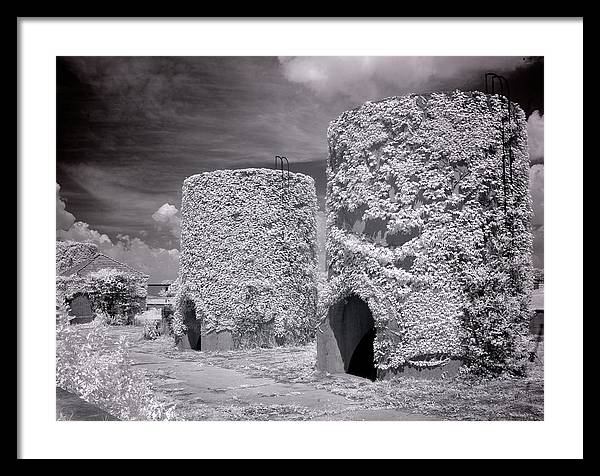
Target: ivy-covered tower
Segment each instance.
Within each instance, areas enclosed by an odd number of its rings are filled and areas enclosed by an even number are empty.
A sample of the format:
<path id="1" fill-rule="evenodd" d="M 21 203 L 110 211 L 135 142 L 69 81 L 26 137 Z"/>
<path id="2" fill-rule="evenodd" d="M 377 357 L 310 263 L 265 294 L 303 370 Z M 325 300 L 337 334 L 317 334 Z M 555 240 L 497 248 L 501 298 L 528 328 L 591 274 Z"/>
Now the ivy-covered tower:
<path id="1" fill-rule="evenodd" d="M 317 202 L 314 180 L 306 175 L 279 170 L 259 169 L 221 170 L 191 176 L 184 181 L 182 190 L 181 259 L 173 327 L 179 347 L 201 350 L 225 350 L 237 348 L 306 342 L 313 335 L 316 310 L 316 216 Z"/>
<path id="2" fill-rule="evenodd" d="M 447 375 L 461 368 L 484 374 L 521 373 L 529 313 L 532 238 L 530 226 L 531 202 L 528 186 L 529 164 L 525 115 L 519 106 L 498 95 L 457 91 L 387 98 L 341 114 L 328 128 L 329 158 L 327 169 L 327 255 L 329 282 L 324 304 L 327 313 L 317 333 L 318 368 L 331 372 L 346 372 L 371 378 L 397 372 Z"/>

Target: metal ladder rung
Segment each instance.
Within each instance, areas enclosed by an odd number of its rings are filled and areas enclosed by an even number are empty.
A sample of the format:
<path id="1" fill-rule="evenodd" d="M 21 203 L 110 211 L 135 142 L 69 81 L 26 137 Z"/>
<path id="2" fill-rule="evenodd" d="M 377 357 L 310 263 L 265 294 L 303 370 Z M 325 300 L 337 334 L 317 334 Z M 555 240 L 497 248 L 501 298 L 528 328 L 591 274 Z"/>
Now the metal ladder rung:
<path id="1" fill-rule="evenodd" d="M 275 155 L 275 170 L 281 170 L 281 175 L 282 181 L 281 190 L 282 202 L 286 202 L 289 197 L 289 186 L 290 170 L 288 158 L 284 156 Z M 289 256 L 289 251 L 286 246 L 287 236 L 287 230 L 283 227 L 282 243 L 284 247 L 284 251 L 287 251 Z M 284 170 L 284 160 L 286 166 Z"/>
<path id="2" fill-rule="evenodd" d="M 282 189 L 289 193 L 289 181 L 290 171 L 289 162 L 286 156 L 281 156 L 275 155 L 275 170 L 281 170 L 282 178 Z M 287 175 L 285 174 L 284 165 L 284 159 L 285 161 L 287 171 Z"/>
<path id="3" fill-rule="evenodd" d="M 486 94 L 495 94 L 495 88 L 496 82 L 498 83 L 501 95 L 507 97 L 508 122 L 509 128 L 511 128 L 512 120 L 512 107 L 510 91 L 508 80 L 505 77 L 492 72 L 486 72 L 484 77 Z M 504 202 L 504 211 L 506 216 L 507 208 L 507 195 L 506 158 L 506 145 L 504 119 L 501 119 L 501 126 L 502 144 L 503 152 L 502 156 L 503 176 Z M 508 142 L 508 159 L 509 177 L 511 188 L 513 184 L 513 171 L 512 134 Z M 506 96 L 505 93 L 505 86 L 506 88 Z"/>

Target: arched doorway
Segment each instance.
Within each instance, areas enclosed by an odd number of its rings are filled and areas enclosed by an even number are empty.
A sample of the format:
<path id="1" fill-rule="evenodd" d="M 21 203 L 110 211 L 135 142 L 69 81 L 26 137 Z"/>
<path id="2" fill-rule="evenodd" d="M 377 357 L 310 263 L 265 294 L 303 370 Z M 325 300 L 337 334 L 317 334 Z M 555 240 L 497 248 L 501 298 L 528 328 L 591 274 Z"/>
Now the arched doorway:
<path id="1" fill-rule="evenodd" d="M 374 362 L 374 341 L 376 333 L 374 320 L 368 306 L 362 299 L 355 295 L 350 295 L 345 302 L 333 307 L 330 316 L 330 324 L 338 345 L 346 373 L 374 380 L 377 374 Z"/>
<path id="2" fill-rule="evenodd" d="M 77 293 L 72 299 L 69 303 L 70 313 L 73 318 L 69 321 L 74 324 L 79 323 L 85 323 L 89 322 L 93 320 L 94 316 L 90 301 L 87 295 L 83 293 Z"/>
<path id="3" fill-rule="evenodd" d="M 196 308 L 194 302 L 191 300 L 187 299 L 184 304 L 184 308 L 183 312 L 184 316 L 184 323 L 187 329 L 186 333 L 190 348 L 194 350 L 201 350 L 201 321 L 196 318 Z"/>

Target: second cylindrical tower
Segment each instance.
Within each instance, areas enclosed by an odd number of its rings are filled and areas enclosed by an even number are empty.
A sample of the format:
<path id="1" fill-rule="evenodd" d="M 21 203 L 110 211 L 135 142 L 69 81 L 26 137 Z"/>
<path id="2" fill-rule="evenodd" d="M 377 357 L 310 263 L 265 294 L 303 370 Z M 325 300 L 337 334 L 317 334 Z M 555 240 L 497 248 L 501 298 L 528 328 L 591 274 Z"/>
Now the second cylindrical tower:
<path id="1" fill-rule="evenodd" d="M 182 190 L 181 260 L 174 329 L 180 346 L 206 350 L 275 345 L 304 342 L 312 335 L 316 308 L 316 229 L 315 216 L 317 204 L 314 180 L 306 175 L 271 169 L 243 169 L 208 172 L 189 177 L 184 182 Z"/>

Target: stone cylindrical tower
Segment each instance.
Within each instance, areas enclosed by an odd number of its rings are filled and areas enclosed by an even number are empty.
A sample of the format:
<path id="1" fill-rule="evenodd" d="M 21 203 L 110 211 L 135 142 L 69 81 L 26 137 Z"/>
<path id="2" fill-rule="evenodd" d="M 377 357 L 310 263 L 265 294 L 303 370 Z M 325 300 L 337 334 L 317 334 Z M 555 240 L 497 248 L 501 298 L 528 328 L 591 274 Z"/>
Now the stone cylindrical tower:
<path id="1" fill-rule="evenodd" d="M 174 328 L 178 346 L 202 350 L 228 349 L 304 342 L 312 335 L 316 310 L 316 193 L 313 179 L 303 174 L 271 169 L 243 169 L 208 172 L 188 177 L 182 187 L 180 285 L 176 298 Z"/>
<path id="2" fill-rule="evenodd" d="M 324 308 L 329 310 L 317 333 L 319 369 L 334 372 L 345 372 L 372 378 L 391 372 L 437 374 L 455 372 L 461 363 L 469 369 L 487 369 L 493 373 L 519 371 L 528 316 L 532 238 L 530 230 L 531 202 L 528 186 L 529 165 L 525 115 L 519 106 L 498 95 L 461 91 L 386 98 L 343 113 L 328 128 L 329 160 L 327 171 L 327 240 L 329 289 Z"/>

